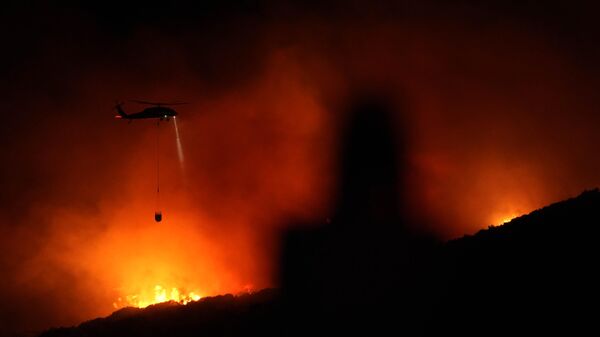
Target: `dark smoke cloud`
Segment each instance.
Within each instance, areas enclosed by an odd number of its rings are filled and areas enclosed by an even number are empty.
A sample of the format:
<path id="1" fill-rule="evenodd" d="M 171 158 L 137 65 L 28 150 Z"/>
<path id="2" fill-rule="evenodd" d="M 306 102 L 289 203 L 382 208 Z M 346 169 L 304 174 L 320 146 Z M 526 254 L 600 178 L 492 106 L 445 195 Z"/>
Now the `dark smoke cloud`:
<path id="1" fill-rule="evenodd" d="M 336 113 L 353 87 L 381 88 L 403 99 L 406 114 L 402 118 L 410 168 L 405 178 L 415 215 L 432 231 L 448 239 L 599 185 L 600 161 L 594 156 L 600 144 L 595 96 L 598 85 L 597 47 L 589 42 L 597 38 L 586 4 L 548 3 L 541 11 L 537 5 L 509 6 L 500 1 L 483 4 L 465 1 L 453 6 L 433 2 L 357 4 L 329 3 L 303 7 L 265 2 L 224 5 L 209 2 L 194 11 L 184 5 L 151 8 L 96 6 L 13 5 L 3 14 L 2 103 L 4 121 L 0 125 L 0 141 L 4 159 L 0 171 L 1 245 L 5 252 L 0 260 L 3 279 L 0 327 L 4 330 L 25 330 L 70 323 L 110 313 L 112 301 L 137 280 L 126 272 L 148 262 L 134 258 L 141 248 L 164 269 L 170 262 L 191 271 L 173 276 L 179 282 L 197 284 L 211 294 L 272 285 L 276 231 L 291 218 L 321 219 L 330 215 L 337 132 L 344 117 Z M 192 104 L 181 107 L 180 125 L 186 162 L 184 176 L 177 162 L 172 125 L 162 124 L 164 204 L 167 228 L 154 225 L 154 129 L 150 123 L 118 123 L 110 117 L 115 100 L 132 98 L 155 100 L 189 100 Z M 125 109 L 140 108 L 126 103 Z"/>

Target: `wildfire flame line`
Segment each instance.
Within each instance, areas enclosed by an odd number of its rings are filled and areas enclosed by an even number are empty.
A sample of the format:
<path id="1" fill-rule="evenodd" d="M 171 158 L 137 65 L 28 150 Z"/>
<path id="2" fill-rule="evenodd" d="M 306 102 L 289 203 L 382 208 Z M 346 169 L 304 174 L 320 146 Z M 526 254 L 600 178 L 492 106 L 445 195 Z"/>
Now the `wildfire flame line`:
<path id="1" fill-rule="evenodd" d="M 141 308 L 149 307 L 149 305 L 171 301 L 179 303 L 184 305 L 194 301 L 197 301 L 203 297 L 193 291 L 185 294 L 178 289 L 174 287 L 170 289 L 170 290 L 159 285 L 154 286 L 154 296 L 133 295 L 129 295 L 124 297 L 120 297 L 112 304 L 116 308 L 120 308 L 130 306 Z"/>

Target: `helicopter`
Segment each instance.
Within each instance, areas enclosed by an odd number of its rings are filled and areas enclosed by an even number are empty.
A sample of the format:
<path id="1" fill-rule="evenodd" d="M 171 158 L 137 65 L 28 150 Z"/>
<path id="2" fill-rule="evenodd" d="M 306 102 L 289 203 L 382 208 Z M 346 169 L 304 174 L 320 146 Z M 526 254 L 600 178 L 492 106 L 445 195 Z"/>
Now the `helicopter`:
<path id="1" fill-rule="evenodd" d="M 121 119 L 126 119 L 130 121 L 134 119 L 159 119 L 159 121 L 169 121 L 171 117 L 174 118 L 177 116 L 177 112 L 173 109 L 167 106 L 173 106 L 175 105 L 188 104 L 183 102 L 166 103 L 132 100 L 132 102 L 147 105 L 153 105 L 150 107 L 146 108 L 142 111 L 134 113 L 127 114 L 122 108 L 125 103 L 117 103 L 115 107 L 118 113 L 114 118 Z"/>
<path id="2" fill-rule="evenodd" d="M 118 113 L 114 118 L 121 119 L 126 119 L 130 122 L 135 119 L 156 119 L 157 132 L 156 135 L 156 190 L 157 210 L 154 217 L 156 222 L 161 222 L 163 217 L 159 207 L 160 182 L 159 179 L 159 134 L 158 130 L 161 121 L 169 121 L 171 117 L 175 119 L 178 113 L 173 109 L 167 106 L 186 104 L 182 102 L 168 103 L 150 102 L 146 101 L 130 100 L 133 102 L 146 105 L 153 105 L 139 112 L 128 114 L 124 111 L 122 107 L 125 104 L 117 102 L 115 108 Z M 176 130 L 178 130 L 176 120 L 174 120 Z"/>

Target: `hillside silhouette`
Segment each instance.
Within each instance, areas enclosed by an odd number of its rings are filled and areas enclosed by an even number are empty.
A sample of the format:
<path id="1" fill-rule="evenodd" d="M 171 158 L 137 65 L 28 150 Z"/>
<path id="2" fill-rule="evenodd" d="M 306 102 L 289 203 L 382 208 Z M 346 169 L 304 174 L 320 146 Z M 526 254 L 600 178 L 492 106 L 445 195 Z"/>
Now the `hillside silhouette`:
<path id="1" fill-rule="evenodd" d="M 227 295 L 206 298 L 184 305 L 174 302 L 169 302 L 152 305 L 144 309 L 132 308 L 124 308 L 117 311 L 105 318 L 100 318 L 85 322 L 76 327 L 52 329 L 39 335 L 44 337 L 59 336 L 249 336 L 276 336 L 281 335 L 279 325 L 272 323 L 278 321 L 279 306 L 278 293 L 275 289 L 266 289 L 255 293 L 237 296 Z"/>
<path id="2" fill-rule="evenodd" d="M 562 332 L 571 335 L 585 335 L 598 330 L 592 308 L 597 303 L 598 283 L 597 268 L 599 260 L 600 191 L 595 189 L 583 193 L 575 198 L 556 203 L 515 219 L 504 225 L 483 230 L 474 235 L 451 241 L 444 245 L 443 253 L 448 279 L 444 300 L 433 317 L 432 333 L 459 333 L 463 335 L 502 335 L 518 333 L 553 333 Z"/>
<path id="3" fill-rule="evenodd" d="M 443 261 L 444 277 L 440 299 L 432 309 L 433 313 L 423 318 L 425 325 L 422 335 L 433 336 L 458 333 L 462 335 L 481 336 L 527 333 L 563 332 L 576 335 L 588 335 L 597 329 L 594 307 L 597 297 L 598 279 L 595 275 L 599 257 L 598 228 L 600 221 L 600 190 L 594 189 L 583 193 L 577 197 L 556 203 L 515 219 L 504 225 L 483 230 L 475 234 L 450 241 L 439 247 L 439 254 Z M 281 291 L 270 289 L 251 294 L 236 296 L 228 295 L 202 299 L 184 306 L 172 303 L 154 305 L 144 309 L 124 308 L 107 317 L 88 321 L 76 327 L 52 329 L 40 335 L 45 337 L 56 336 L 272 336 L 293 335 L 298 326 L 292 326 L 284 319 Z M 392 317 L 395 313 L 395 306 L 383 307 L 368 310 L 387 310 Z M 306 302 L 318 306 L 317 296 L 308 295 Z M 353 321 L 346 321 L 346 325 L 353 326 Z M 323 335 L 314 330 L 313 335 Z"/>

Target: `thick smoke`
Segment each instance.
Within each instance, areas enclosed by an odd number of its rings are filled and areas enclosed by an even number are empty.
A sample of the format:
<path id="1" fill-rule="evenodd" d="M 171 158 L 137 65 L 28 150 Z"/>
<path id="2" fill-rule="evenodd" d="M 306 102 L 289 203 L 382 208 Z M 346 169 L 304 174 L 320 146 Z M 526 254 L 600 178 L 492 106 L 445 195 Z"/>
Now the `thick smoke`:
<path id="1" fill-rule="evenodd" d="M 576 43 L 586 27 L 567 31 L 554 16 L 532 17 L 526 12 L 504 11 L 501 18 L 492 9 L 472 7 L 451 8 L 428 6 L 354 8 L 347 11 L 323 6 L 311 13 L 287 7 L 209 11 L 200 17 L 139 18 L 126 23 L 127 17 L 92 8 L 16 8 L 2 33 L 10 53 L 3 54 L 2 102 L 5 120 L 0 127 L 4 164 L 0 169 L 2 211 L 0 243 L 5 252 L 0 259 L 3 281 L 0 325 L 7 330 L 39 329 L 51 325 L 69 324 L 111 312 L 115 298 L 145 290 L 158 282 L 193 288 L 207 295 L 273 286 L 277 231 L 291 219 L 327 219 L 336 177 L 332 176 L 336 137 L 342 116 L 334 114 L 349 88 L 357 86 L 381 88 L 403 98 L 408 113 L 402 116 L 410 167 L 406 178 L 412 208 L 428 229 L 447 239 L 470 232 L 598 185 L 598 117 L 594 96 L 598 78 L 591 51 Z M 179 169 L 173 126 L 161 124 L 161 194 L 164 223 L 153 223 L 155 179 L 155 123 L 142 121 L 130 124 L 112 119 L 114 101 L 127 98 L 190 101 L 191 105 L 181 107 L 178 121 L 186 159 L 185 180 Z M 129 103 L 123 107 L 128 111 L 142 108 Z"/>

